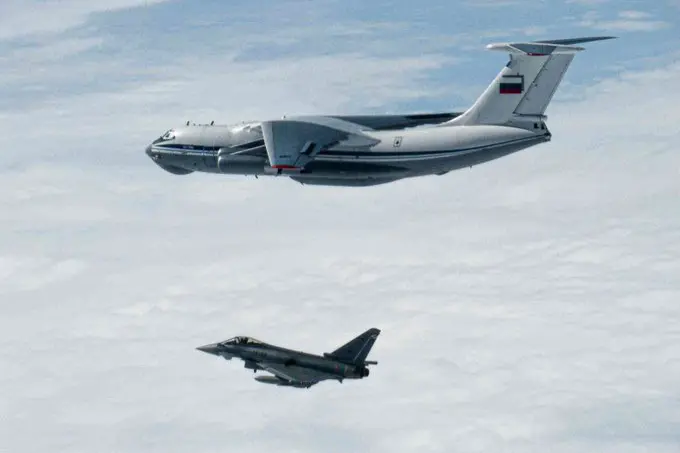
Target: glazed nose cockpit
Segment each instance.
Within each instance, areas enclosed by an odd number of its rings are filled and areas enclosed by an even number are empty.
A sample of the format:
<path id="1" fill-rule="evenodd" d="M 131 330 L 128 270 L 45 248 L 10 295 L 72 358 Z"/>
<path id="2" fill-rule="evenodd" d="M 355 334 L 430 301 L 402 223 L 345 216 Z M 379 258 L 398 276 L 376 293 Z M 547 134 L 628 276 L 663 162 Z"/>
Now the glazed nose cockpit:
<path id="1" fill-rule="evenodd" d="M 177 175 L 184 175 L 192 173 L 194 170 L 187 167 L 186 162 L 183 162 L 182 156 L 167 152 L 174 146 L 175 139 L 179 135 L 175 129 L 170 129 L 161 136 L 156 139 L 149 145 L 145 148 L 145 152 L 159 167 L 168 172 Z"/>
<path id="2" fill-rule="evenodd" d="M 148 156 L 155 160 L 157 160 L 159 156 L 159 152 L 154 150 L 154 145 L 157 145 L 161 143 L 173 141 L 176 137 L 176 133 L 174 129 L 170 129 L 162 135 L 153 141 L 150 145 L 146 147 L 145 151 Z"/>
<path id="3" fill-rule="evenodd" d="M 178 175 L 200 172 L 224 174 L 257 175 L 264 174 L 267 163 L 267 155 L 261 130 L 252 125 L 222 126 L 212 124 L 187 124 L 168 130 L 145 148 L 145 152 L 154 163 L 166 171 Z"/>
<path id="4" fill-rule="evenodd" d="M 161 142 L 173 140 L 175 139 L 177 134 L 176 133 L 174 129 L 170 129 L 164 134 L 152 142 L 152 144 L 156 144 Z"/>

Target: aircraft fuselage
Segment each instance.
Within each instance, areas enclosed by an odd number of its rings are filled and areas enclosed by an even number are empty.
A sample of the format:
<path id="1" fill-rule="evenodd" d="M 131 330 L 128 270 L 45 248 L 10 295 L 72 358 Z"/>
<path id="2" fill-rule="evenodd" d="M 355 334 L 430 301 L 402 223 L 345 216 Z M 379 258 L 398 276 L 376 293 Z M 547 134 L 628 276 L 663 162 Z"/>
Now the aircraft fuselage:
<path id="1" fill-rule="evenodd" d="M 255 345 L 221 345 L 216 354 L 229 359 L 236 357 L 242 359 L 245 363 L 245 367 L 255 371 L 261 369 L 256 363 L 261 362 L 299 367 L 324 373 L 334 376 L 339 380 L 348 379 L 360 379 L 369 375 L 368 367 L 344 363 L 329 358 L 300 351 L 296 351 L 267 344 L 257 344 Z"/>
<path id="2" fill-rule="evenodd" d="M 325 117 L 352 127 L 361 128 L 362 139 L 374 141 L 369 147 L 364 143 L 353 144 L 351 139 L 326 146 L 319 150 L 303 168 L 274 168 L 270 164 L 260 123 L 252 123 L 233 126 L 211 125 L 189 125 L 173 129 L 147 147 L 146 152 L 160 167 L 174 174 L 185 174 L 200 172 L 234 175 L 269 176 L 286 176 L 304 184 L 358 186 L 381 184 L 409 177 L 439 174 L 487 162 L 550 140 L 550 134 L 543 123 L 533 123 L 536 128 L 488 125 L 439 127 L 435 122 L 454 117 L 458 114 L 433 114 L 423 115 L 421 120 L 404 120 L 417 116 Z M 405 123 L 411 127 L 399 129 Z"/>

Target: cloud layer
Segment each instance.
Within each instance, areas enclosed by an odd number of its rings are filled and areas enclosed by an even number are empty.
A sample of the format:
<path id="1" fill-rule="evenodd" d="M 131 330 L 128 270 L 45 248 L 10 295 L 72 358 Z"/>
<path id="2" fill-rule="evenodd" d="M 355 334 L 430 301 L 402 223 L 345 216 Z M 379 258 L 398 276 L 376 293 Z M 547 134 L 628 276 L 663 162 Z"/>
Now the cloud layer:
<path id="1" fill-rule="evenodd" d="M 113 93 L 95 90 L 58 106 L 42 103 L 5 114 L 2 141 L 0 248 L 0 389 L 0 451 L 272 451 L 498 451 L 675 452 L 679 443 L 680 309 L 680 236 L 678 139 L 680 66 L 672 61 L 579 87 L 565 83 L 561 97 L 549 110 L 553 142 L 471 170 L 359 190 L 300 186 L 290 181 L 193 175 L 179 178 L 162 172 L 143 153 L 143 147 L 176 115 L 258 116 L 269 109 L 350 108 L 364 104 L 381 108 L 410 97 L 436 95 L 441 86 L 417 81 L 444 64 L 434 53 L 420 57 L 384 56 L 402 70 L 394 71 L 360 53 L 302 57 L 302 61 L 319 67 L 319 80 L 300 86 L 300 66 L 282 60 L 277 66 L 286 77 L 273 79 L 263 63 L 229 60 L 223 93 L 234 93 L 232 99 L 210 95 L 221 74 L 200 75 L 206 86 L 181 78 L 143 80 Z M 218 360 L 194 350 L 196 346 L 240 334 L 319 353 L 331 350 L 371 325 L 384 330 L 371 355 L 380 364 L 361 382 L 323 383 L 306 392 L 261 385 L 238 363 Z M 356 77 L 350 85 L 341 69 L 351 68 Z M 234 109 L 249 100 L 260 107 Z M 572 68 L 592 60 L 584 54 Z"/>

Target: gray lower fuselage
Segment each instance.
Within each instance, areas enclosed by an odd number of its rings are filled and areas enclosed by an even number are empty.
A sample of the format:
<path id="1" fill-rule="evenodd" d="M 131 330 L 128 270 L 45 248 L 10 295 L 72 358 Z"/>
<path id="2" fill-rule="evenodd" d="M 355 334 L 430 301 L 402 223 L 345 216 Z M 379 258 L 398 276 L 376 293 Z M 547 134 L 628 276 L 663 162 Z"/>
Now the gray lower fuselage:
<path id="1" fill-rule="evenodd" d="M 305 184 L 356 186 L 375 185 L 410 177 L 439 174 L 484 163 L 550 140 L 550 133 L 542 123 L 536 130 L 505 126 L 444 126 L 440 125 L 393 130 L 365 130 L 365 134 L 377 140 L 377 144 L 370 147 L 353 147 L 349 144 L 340 143 L 322 150 L 301 170 L 290 172 L 270 167 L 261 129 L 254 122 L 254 127 L 249 126 L 190 125 L 174 129 L 173 138 L 168 140 L 156 139 L 145 151 L 161 168 L 175 174 L 185 174 L 196 172 L 237 175 L 270 176 L 286 176 Z"/>

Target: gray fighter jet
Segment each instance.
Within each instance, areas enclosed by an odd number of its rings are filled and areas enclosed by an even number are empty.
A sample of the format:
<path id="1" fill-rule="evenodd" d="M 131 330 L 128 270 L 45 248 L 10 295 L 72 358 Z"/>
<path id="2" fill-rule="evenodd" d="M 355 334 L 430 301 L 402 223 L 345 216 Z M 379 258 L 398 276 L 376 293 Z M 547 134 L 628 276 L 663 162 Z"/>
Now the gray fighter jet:
<path id="1" fill-rule="evenodd" d="M 486 48 L 509 53 L 509 61 L 472 106 L 464 112 L 453 112 L 397 115 L 301 116 L 233 125 L 191 124 L 171 129 L 147 147 L 146 152 L 161 169 L 177 175 L 185 175 L 196 171 L 223 174 L 284 176 L 304 184 L 346 186 L 365 186 L 388 183 L 405 178 L 429 175 L 442 175 L 451 171 L 487 162 L 551 140 L 551 134 L 546 125 L 545 110 L 576 53 L 584 49 L 576 44 L 607 39 L 612 37 L 589 37 L 569 39 L 492 44 Z"/>
<path id="2" fill-rule="evenodd" d="M 199 346 L 198 350 L 230 360 L 235 357 L 244 360 L 244 367 L 255 372 L 259 370 L 274 374 L 254 377 L 258 382 L 283 386 L 302 388 L 308 388 L 324 380 L 336 380 L 341 382 L 345 379 L 360 379 L 369 376 L 368 365 L 377 365 L 376 361 L 366 361 L 367 357 L 380 332 L 378 328 L 373 327 L 331 353 L 325 353 L 321 356 L 271 345 L 246 336 L 237 336 L 222 342 Z"/>

